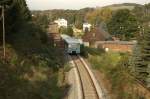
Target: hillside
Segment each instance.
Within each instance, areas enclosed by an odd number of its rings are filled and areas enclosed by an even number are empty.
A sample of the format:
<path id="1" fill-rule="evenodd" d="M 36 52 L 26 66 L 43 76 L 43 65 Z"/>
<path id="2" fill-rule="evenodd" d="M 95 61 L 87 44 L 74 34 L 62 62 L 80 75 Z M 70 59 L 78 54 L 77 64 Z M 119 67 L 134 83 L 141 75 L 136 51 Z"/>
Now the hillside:
<path id="1" fill-rule="evenodd" d="M 113 10 L 124 9 L 126 9 L 133 10 L 135 6 L 142 6 L 142 5 L 134 3 L 124 3 L 122 4 L 114 4 L 102 7 L 103 8 L 109 8 Z"/>

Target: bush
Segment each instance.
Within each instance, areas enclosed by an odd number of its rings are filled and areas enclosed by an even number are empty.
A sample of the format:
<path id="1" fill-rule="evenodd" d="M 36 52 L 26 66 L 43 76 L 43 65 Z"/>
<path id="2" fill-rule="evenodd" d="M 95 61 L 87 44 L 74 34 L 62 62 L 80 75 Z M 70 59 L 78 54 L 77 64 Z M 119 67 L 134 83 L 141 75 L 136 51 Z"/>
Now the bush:
<path id="1" fill-rule="evenodd" d="M 103 49 L 98 49 L 94 48 L 84 47 L 84 45 L 81 45 L 81 49 L 80 47 L 81 51 L 81 55 L 85 57 L 88 57 L 89 54 L 94 55 L 100 55 L 105 52 L 104 51 Z"/>

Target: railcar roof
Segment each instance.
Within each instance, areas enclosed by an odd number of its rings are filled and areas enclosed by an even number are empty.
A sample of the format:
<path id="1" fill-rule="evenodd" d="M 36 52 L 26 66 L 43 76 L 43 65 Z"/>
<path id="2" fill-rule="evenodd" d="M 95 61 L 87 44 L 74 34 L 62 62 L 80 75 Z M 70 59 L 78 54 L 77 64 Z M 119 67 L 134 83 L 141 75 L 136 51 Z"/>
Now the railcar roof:
<path id="1" fill-rule="evenodd" d="M 80 41 L 77 39 L 71 37 L 67 35 L 63 35 L 65 34 L 61 35 L 62 39 L 63 39 L 69 44 L 73 44 L 71 43 L 75 44 L 79 44 L 78 43 L 80 44 Z"/>

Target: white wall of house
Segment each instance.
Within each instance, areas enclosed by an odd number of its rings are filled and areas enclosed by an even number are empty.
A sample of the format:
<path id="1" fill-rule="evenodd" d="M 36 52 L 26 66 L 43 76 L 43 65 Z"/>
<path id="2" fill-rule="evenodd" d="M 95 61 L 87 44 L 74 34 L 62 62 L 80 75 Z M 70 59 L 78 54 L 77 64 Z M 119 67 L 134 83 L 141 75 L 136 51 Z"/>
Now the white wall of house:
<path id="1" fill-rule="evenodd" d="M 67 27 L 68 25 L 68 24 L 67 20 L 63 19 L 59 19 L 57 20 L 56 20 L 53 22 L 57 23 L 59 28 L 62 27 Z"/>
<path id="2" fill-rule="evenodd" d="M 88 23 L 83 23 L 83 31 L 86 31 L 87 28 L 89 32 L 91 29 L 91 27 L 92 25 Z"/>

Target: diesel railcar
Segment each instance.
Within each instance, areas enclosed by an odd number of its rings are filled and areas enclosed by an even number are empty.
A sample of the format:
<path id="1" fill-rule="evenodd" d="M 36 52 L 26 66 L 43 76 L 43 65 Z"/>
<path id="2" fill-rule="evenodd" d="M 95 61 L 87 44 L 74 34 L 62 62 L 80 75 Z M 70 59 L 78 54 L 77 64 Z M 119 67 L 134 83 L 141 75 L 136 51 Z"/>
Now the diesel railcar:
<path id="1" fill-rule="evenodd" d="M 80 54 L 80 46 L 81 42 L 77 39 L 71 37 L 67 35 L 63 35 L 65 34 L 61 35 L 61 36 L 65 43 L 65 49 L 66 53 L 71 54 Z"/>

